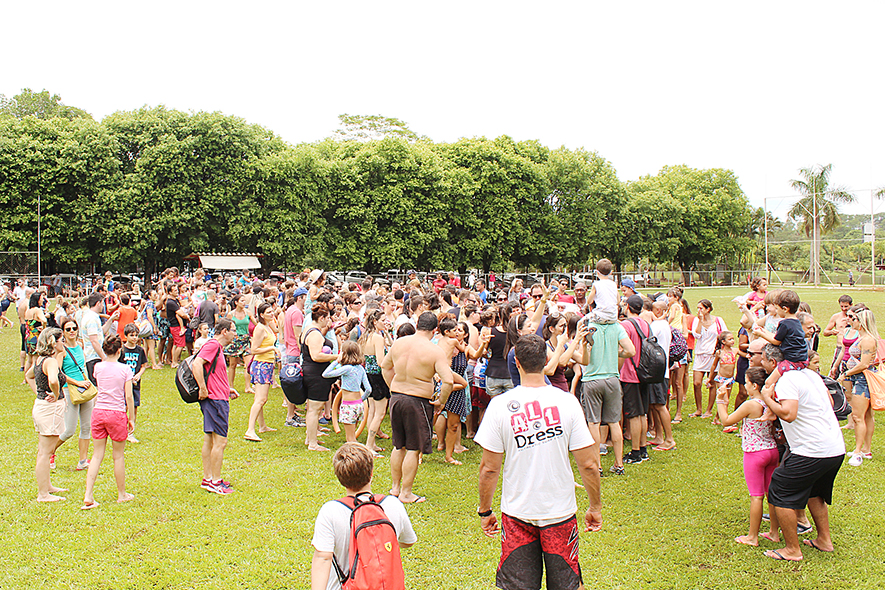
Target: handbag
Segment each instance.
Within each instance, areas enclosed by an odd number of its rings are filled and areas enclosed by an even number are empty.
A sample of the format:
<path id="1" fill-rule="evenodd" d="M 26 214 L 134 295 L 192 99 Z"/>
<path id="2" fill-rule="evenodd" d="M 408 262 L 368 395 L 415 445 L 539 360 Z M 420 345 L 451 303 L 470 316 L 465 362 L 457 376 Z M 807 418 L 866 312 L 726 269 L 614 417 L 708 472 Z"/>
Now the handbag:
<path id="1" fill-rule="evenodd" d="M 95 398 L 98 392 L 96 386 L 89 381 L 87 373 L 84 367 L 79 366 L 76 360 L 66 346 L 65 351 L 81 372 L 82 376 L 86 377 L 87 383 L 87 387 L 83 388 L 75 386 L 69 386 L 68 391 L 73 405 L 79 405 Z"/>
<path id="2" fill-rule="evenodd" d="M 885 376 L 878 372 L 873 372 L 865 369 L 862 374 L 865 376 L 870 393 L 871 406 L 873 410 L 885 410 Z"/>

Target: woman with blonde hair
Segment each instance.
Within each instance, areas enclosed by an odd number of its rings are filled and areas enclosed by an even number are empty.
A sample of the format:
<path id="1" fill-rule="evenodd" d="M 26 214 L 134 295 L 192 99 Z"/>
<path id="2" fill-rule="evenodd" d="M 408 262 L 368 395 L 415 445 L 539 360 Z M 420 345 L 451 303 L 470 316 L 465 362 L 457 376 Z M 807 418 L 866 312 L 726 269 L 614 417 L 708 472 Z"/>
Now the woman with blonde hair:
<path id="1" fill-rule="evenodd" d="M 840 376 L 840 384 L 847 380 L 852 382 L 850 401 L 852 408 L 852 417 L 855 427 L 855 450 L 850 456 L 849 465 L 856 467 L 861 465 L 864 459 L 872 459 L 871 444 L 874 428 L 874 421 L 870 400 L 871 396 L 869 386 L 864 371 L 875 371 L 875 366 L 878 348 L 879 336 L 873 312 L 858 305 L 850 307 L 847 315 L 850 327 L 858 331 L 858 337 L 849 349 L 849 358 L 847 362 L 847 370 Z"/>
<path id="2" fill-rule="evenodd" d="M 35 471 L 38 488 L 37 502 L 54 502 L 66 499 L 56 494 L 68 491 L 51 485 L 51 469 L 50 460 L 59 443 L 60 437 L 65 428 L 64 419 L 66 409 L 63 388 L 66 383 L 66 378 L 55 357 L 65 349 L 61 329 L 49 328 L 42 331 L 38 337 L 34 353 L 35 360 L 26 373 L 25 377 L 36 396 L 32 410 L 32 414 L 36 430 L 39 435 Z"/>
<path id="3" fill-rule="evenodd" d="M 276 343 L 277 338 L 273 326 L 275 322 L 273 306 L 265 301 L 258 306 L 256 314 L 259 323 L 255 327 L 251 340 L 249 354 L 254 355 L 249 371 L 254 392 L 254 400 L 250 410 L 248 426 L 243 438 L 255 442 L 262 442 L 255 430 L 256 421 L 259 427 L 259 433 L 271 432 L 277 429 L 266 426 L 263 410 L 268 398 L 274 371 Z"/>

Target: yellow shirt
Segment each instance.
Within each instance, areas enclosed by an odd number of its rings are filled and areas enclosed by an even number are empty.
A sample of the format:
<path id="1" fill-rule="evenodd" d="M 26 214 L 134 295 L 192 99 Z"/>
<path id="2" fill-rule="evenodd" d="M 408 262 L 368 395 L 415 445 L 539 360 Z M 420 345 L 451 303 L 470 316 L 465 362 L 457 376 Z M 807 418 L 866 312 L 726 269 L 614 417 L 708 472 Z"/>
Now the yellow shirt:
<path id="1" fill-rule="evenodd" d="M 276 343 L 276 337 L 273 331 L 268 326 L 264 326 L 265 331 L 265 335 L 259 347 L 260 348 L 274 347 Z M 253 360 L 263 362 L 275 362 L 275 351 L 272 349 L 268 351 L 254 356 Z"/>

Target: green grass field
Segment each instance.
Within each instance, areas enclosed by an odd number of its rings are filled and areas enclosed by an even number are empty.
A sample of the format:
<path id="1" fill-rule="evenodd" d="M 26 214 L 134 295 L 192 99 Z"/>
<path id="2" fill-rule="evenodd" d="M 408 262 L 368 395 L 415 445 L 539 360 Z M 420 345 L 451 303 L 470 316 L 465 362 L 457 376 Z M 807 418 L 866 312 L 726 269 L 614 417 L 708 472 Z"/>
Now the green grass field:
<path id="1" fill-rule="evenodd" d="M 127 488 L 137 496 L 132 503 L 116 505 L 110 456 L 105 459 L 94 494 L 102 506 L 89 512 L 80 511 L 86 473 L 73 471 L 77 457 L 74 439 L 60 448 L 53 483 L 70 489 L 66 503 L 38 504 L 33 469 L 37 440 L 31 416 L 33 396 L 18 369 L 18 326 L 0 331 L 0 487 L 1 588 L 140 589 L 257 589 L 308 588 L 313 521 L 322 503 L 343 493 L 331 471 L 331 453 L 310 453 L 303 447 L 304 430 L 283 427 L 282 393 L 276 388 L 266 408 L 269 424 L 280 429 L 257 444 L 242 440 L 251 397 L 232 402 L 231 431 L 224 472 L 237 491 L 225 498 L 200 490 L 201 415 L 198 407 L 182 403 L 174 387 L 172 370 L 149 371 L 144 379 L 137 434 L 142 443 L 127 445 Z M 802 564 L 775 562 L 761 556 L 762 549 L 774 547 L 764 540 L 759 549 L 736 544 L 732 538 L 746 532 L 749 504 L 742 472 L 739 439 L 699 419 L 687 419 L 675 428 L 677 451 L 653 454 L 651 462 L 627 467 L 627 477 L 608 475 L 612 457 L 603 457 L 603 531 L 581 534 L 581 564 L 587 588 L 722 589 L 878 588 L 885 584 L 885 564 L 880 556 L 885 540 L 885 511 L 881 503 L 885 478 L 885 453 L 880 429 L 873 442 L 874 459 L 855 469 L 845 464 L 838 477 L 830 520 L 837 552 L 825 555 L 809 549 Z M 425 458 L 414 489 L 429 501 L 407 508 L 420 541 L 403 555 L 408 587 L 423 589 L 493 588 L 500 540 L 483 537 L 476 514 L 479 449 L 468 440 L 463 466 L 445 465 L 439 452 Z M 709 298 L 730 327 L 737 327 L 738 314 L 730 299 L 745 289 L 690 289 L 685 296 L 693 306 L 700 298 Z M 810 303 L 821 325 L 834 312 L 840 291 L 802 289 L 799 294 Z M 885 293 L 854 291 L 855 300 L 867 303 L 879 318 L 885 318 Z M 387 458 L 376 461 L 374 490 L 385 493 L 391 484 Z M 827 368 L 835 342 L 827 337 L 821 350 Z M 331 435 L 326 443 L 337 448 L 344 435 Z M 579 510 L 586 510 L 587 497 L 578 493 Z M 694 410 L 693 397 L 687 396 L 685 415 Z M 242 392 L 241 368 L 236 385 Z"/>

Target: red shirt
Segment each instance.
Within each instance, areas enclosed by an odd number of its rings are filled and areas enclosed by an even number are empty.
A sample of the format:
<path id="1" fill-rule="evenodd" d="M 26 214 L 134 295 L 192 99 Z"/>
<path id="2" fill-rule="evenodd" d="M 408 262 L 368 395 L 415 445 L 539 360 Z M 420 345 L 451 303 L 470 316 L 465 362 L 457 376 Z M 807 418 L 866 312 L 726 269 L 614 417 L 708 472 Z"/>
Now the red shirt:
<path id="1" fill-rule="evenodd" d="M 228 379 L 226 361 L 219 342 L 213 338 L 204 344 L 198 353 L 199 358 L 204 359 L 203 372 L 209 393 L 208 398 L 218 400 L 230 400 L 230 387 Z M 216 354 L 219 356 L 214 371 L 206 378 Z"/>
<path id="2" fill-rule="evenodd" d="M 449 285 L 452 285 L 460 289 L 461 287 L 461 281 L 460 277 L 456 276 L 451 279 L 448 282 Z"/>
<path id="3" fill-rule="evenodd" d="M 432 284 L 435 292 L 438 294 L 446 287 L 447 283 L 444 279 L 439 278 L 434 280 Z"/>
<path id="4" fill-rule="evenodd" d="M 121 339 L 121 340 L 125 340 L 124 331 L 126 325 L 130 323 L 134 323 L 137 318 L 137 311 L 130 306 L 123 306 L 119 307 L 120 314 L 117 323 L 117 332 Z"/>

